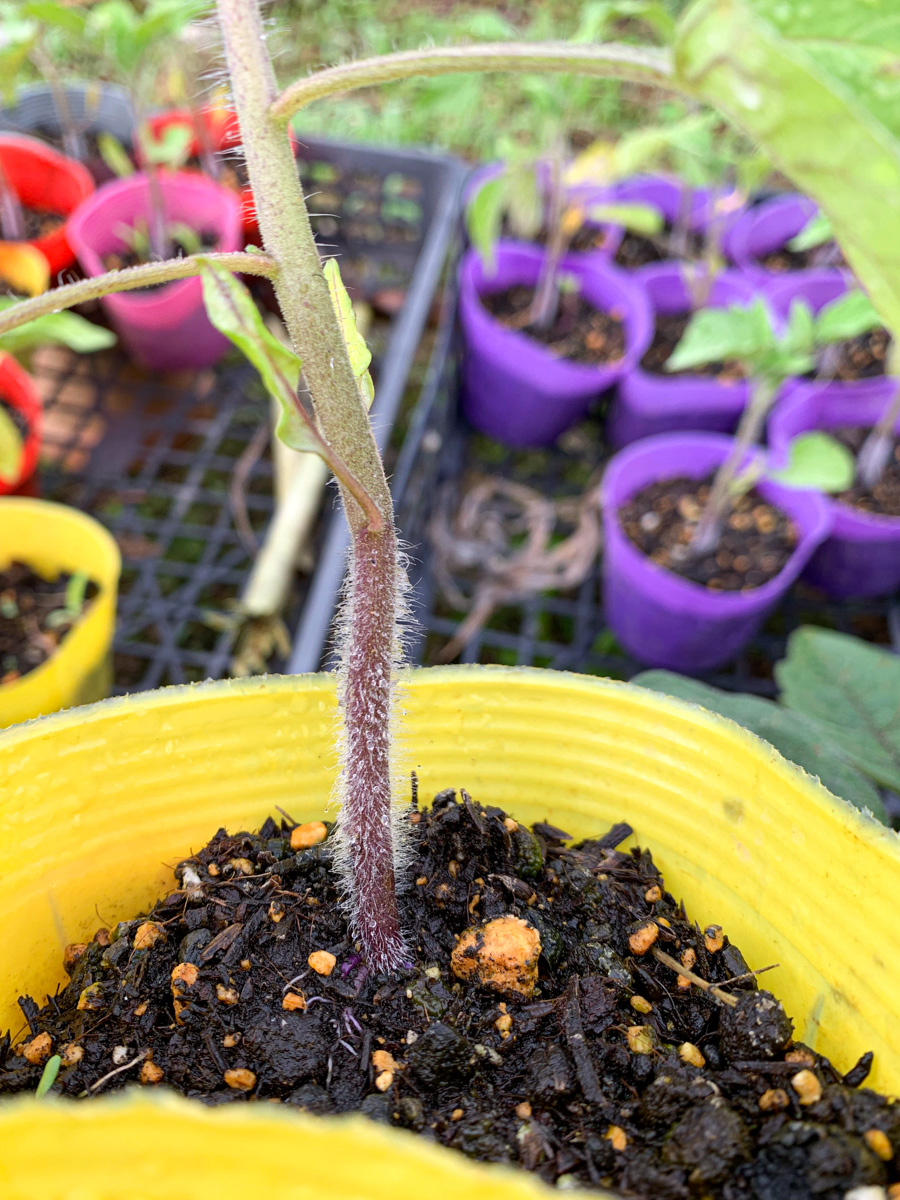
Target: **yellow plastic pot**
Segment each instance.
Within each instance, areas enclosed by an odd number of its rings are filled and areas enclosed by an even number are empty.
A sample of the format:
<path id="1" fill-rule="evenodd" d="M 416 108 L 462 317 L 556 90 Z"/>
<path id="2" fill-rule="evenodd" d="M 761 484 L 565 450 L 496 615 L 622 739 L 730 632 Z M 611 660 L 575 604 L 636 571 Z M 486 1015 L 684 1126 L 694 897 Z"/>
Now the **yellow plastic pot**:
<path id="1" fill-rule="evenodd" d="M 525 821 L 548 819 L 577 836 L 599 833 L 619 818 L 629 820 L 696 921 L 722 923 L 755 967 L 781 963 L 767 980 L 794 1016 L 798 1035 L 846 1069 L 868 1048 L 876 1052 L 872 1084 L 890 1092 L 900 1091 L 900 969 L 890 915 L 900 874 L 900 838 L 835 798 L 752 735 L 698 708 L 627 685 L 537 670 L 450 668 L 411 674 L 404 739 L 424 797 L 446 786 L 464 786 L 485 803 L 500 804 Z M 17 996 L 50 992 L 62 981 L 61 956 L 65 943 L 90 938 L 99 925 L 134 916 L 172 886 L 174 863 L 223 824 L 233 831 L 256 828 L 279 804 L 301 820 L 320 815 L 332 784 L 333 679 L 306 677 L 198 685 L 119 699 L 44 719 L 0 733 L 0 1010 L 0 1027 L 22 1028 Z M 355 1119 L 316 1120 L 264 1103 L 211 1110 L 140 1088 L 132 1097 L 75 1103 L 11 1100 L 0 1105 L 0 1192 L 4 1200 L 171 1200 L 173 1195 L 212 1196 L 239 1191 L 281 1200 L 398 1200 L 468 1196 L 508 1200 L 552 1194 L 521 1172 L 477 1165 L 409 1135 Z"/>
<path id="2" fill-rule="evenodd" d="M 82 620 L 63 638 L 58 649 L 44 664 L 16 681 L 0 686 L 0 728 L 61 709 L 97 701 L 108 695 L 112 680 L 111 652 L 121 560 L 118 548 L 108 531 L 95 520 L 71 508 L 40 500 L 6 497 L 0 498 L 0 568 L 15 560 L 24 561 L 40 573 L 55 577 L 59 572 L 84 570 L 100 589 Z"/>

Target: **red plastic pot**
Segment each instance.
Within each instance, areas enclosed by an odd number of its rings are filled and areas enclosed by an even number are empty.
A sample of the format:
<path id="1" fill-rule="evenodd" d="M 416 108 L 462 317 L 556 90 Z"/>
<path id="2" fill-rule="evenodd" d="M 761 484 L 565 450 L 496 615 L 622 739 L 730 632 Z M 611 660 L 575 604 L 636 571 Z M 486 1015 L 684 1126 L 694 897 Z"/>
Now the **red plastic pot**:
<path id="1" fill-rule="evenodd" d="M 0 352 L 0 400 L 23 417 L 27 425 L 19 473 L 14 479 L 5 481 L 0 478 L 0 495 L 15 494 L 26 487 L 35 471 L 41 446 L 43 415 L 42 398 L 34 380 L 10 355 Z"/>
<path id="2" fill-rule="evenodd" d="M 133 358 L 142 366 L 158 370 L 208 367 L 220 359 L 231 343 L 211 325 L 206 315 L 199 276 L 171 282 L 151 291 L 129 292 L 107 296 L 101 301 Z M 119 231 L 149 217 L 149 181 L 140 174 L 102 186 L 79 210 L 69 223 L 70 237 L 82 269 L 90 278 L 104 273 L 103 256 L 126 248 Z M 213 232 L 219 252 L 234 252 L 242 247 L 240 202 L 236 194 L 196 172 L 177 172 L 160 176 L 167 221 L 186 223 L 199 232 Z"/>
<path id="3" fill-rule="evenodd" d="M 147 123 L 151 132 L 155 138 L 173 125 L 184 125 L 196 131 L 195 122 L 198 118 L 204 122 L 209 133 L 210 143 L 215 151 L 233 150 L 241 146 L 242 142 L 237 115 L 231 109 L 212 108 L 200 110 L 196 115 L 186 109 L 177 109 L 151 116 Z M 252 191 L 249 185 L 243 187 L 238 194 L 240 199 L 242 225 L 245 235 L 257 234 L 258 229 L 255 206 Z M 194 131 L 188 154 L 193 157 L 199 156 L 201 151 L 200 139 Z M 293 147 L 296 154 L 297 143 L 291 134 Z"/>
<path id="4" fill-rule="evenodd" d="M 87 168 L 80 163 L 66 157 L 35 138 L 13 134 L 2 134 L 0 138 L 0 163 L 10 186 L 24 206 L 69 217 L 93 192 L 95 185 Z M 75 253 L 68 239 L 67 225 L 63 225 L 49 235 L 29 242 L 46 257 L 52 277 L 74 264 Z"/>

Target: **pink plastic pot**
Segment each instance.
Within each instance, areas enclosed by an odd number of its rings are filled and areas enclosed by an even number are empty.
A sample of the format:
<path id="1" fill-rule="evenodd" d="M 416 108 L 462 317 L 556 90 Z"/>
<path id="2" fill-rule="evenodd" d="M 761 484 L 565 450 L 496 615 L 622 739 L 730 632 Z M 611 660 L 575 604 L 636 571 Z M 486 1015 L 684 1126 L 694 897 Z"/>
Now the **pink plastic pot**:
<path id="1" fill-rule="evenodd" d="M 805 226 L 818 210 L 816 204 L 810 198 L 797 194 L 787 194 L 772 198 L 746 210 L 731 227 L 724 240 L 725 254 L 732 262 L 759 283 L 806 275 L 807 271 L 773 272 L 765 267 L 760 260 L 786 246 Z M 838 281 L 850 278 L 850 272 L 841 268 L 815 269 L 817 275 L 830 275 Z"/>
<path id="2" fill-rule="evenodd" d="M 789 515 L 800 532 L 799 544 L 781 572 L 766 584 L 750 591 L 734 593 L 716 592 L 679 577 L 646 558 L 627 538 L 619 520 L 619 508 L 644 486 L 679 475 L 702 479 L 717 469 L 731 449 L 732 439 L 712 433 L 664 434 L 638 442 L 613 457 L 608 466 L 601 486 L 605 543 L 603 568 L 605 620 L 627 652 L 645 664 L 691 674 L 720 667 L 737 655 L 798 576 L 831 529 L 830 507 L 819 494 L 792 490 L 768 481 L 757 485 L 762 495 Z"/>
<path id="3" fill-rule="evenodd" d="M 148 292 L 115 294 L 101 300 L 130 354 L 140 365 L 157 370 L 208 367 L 220 359 L 230 344 L 210 323 L 204 310 L 201 279 L 194 277 L 170 283 Z M 149 216 L 149 187 L 144 174 L 102 186 L 69 222 L 69 235 L 85 275 L 96 276 L 104 273 L 103 255 L 125 249 L 119 230 Z M 182 172 L 160 177 L 168 221 L 185 223 L 199 232 L 211 231 L 216 237 L 216 249 L 227 253 L 242 247 L 241 210 L 239 196 L 196 173 Z"/>
<path id="4" fill-rule="evenodd" d="M 611 412 L 609 426 L 610 441 L 617 448 L 655 434 L 685 430 L 733 432 L 749 397 L 749 387 L 745 380 L 725 381 L 697 374 L 669 375 L 647 371 L 638 362 L 621 380 Z M 687 314 L 691 308 L 691 299 L 681 264 L 673 261 L 646 265 L 634 272 L 634 277 L 646 290 L 653 314 Z M 752 284 L 737 272 L 722 272 L 714 282 L 708 306 L 715 307 L 750 303 L 755 293 Z"/>
<path id="5" fill-rule="evenodd" d="M 887 596 L 900 588 L 900 518 L 866 513 L 830 497 L 824 497 L 832 518 L 832 529 L 829 537 L 814 554 L 804 572 L 805 578 L 834 598 Z M 773 462 L 780 464 L 787 460 L 789 442 L 798 435 L 813 430 L 829 431 L 842 427 L 873 427 L 894 394 L 897 382 L 885 378 L 866 381 L 869 386 L 863 395 L 846 384 L 839 390 L 832 384 L 798 384 L 790 396 L 769 418 L 768 430 Z M 900 436 L 899 420 L 894 431 Z"/>
<path id="6" fill-rule="evenodd" d="M 24 206 L 68 217 L 94 190 L 94 182 L 87 168 L 80 163 L 66 157 L 37 139 L 23 135 L 3 134 L 0 138 L 0 164 L 11 188 Z M 76 254 L 69 240 L 67 226 L 63 224 L 47 236 L 30 240 L 32 244 L 47 258 L 51 279 L 74 263 Z"/>
<path id="7" fill-rule="evenodd" d="M 14 494 L 27 487 L 36 469 L 41 445 L 43 418 L 42 398 L 34 380 L 11 355 L 0 352 L 0 400 L 21 415 L 28 428 L 24 437 L 23 451 L 18 474 L 15 478 L 6 480 L 0 479 L 0 495 Z"/>
<path id="8" fill-rule="evenodd" d="M 524 333 L 504 328 L 483 306 L 479 296 L 517 285 L 535 286 L 545 257 L 539 248 L 504 241 L 497 246 L 497 272 L 489 277 L 476 252 L 468 250 L 460 267 L 460 314 L 466 349 L 463 377 L 463 412 L 475 428 L 511 446 L 544 446 L 552 444 L 562 432 L 586 416 L 594 401 L 639 360 L 650 341 L 651 319 L 646 294 L 623 273 L 599 261 L 596 256 L 575 255 L 563 260 L 560 269 L 578 278 L 583 297 L 600 311 L 620 310 L 625 323 L 625 358 L 605 366 L 581 365 L 558 357 Z"/>

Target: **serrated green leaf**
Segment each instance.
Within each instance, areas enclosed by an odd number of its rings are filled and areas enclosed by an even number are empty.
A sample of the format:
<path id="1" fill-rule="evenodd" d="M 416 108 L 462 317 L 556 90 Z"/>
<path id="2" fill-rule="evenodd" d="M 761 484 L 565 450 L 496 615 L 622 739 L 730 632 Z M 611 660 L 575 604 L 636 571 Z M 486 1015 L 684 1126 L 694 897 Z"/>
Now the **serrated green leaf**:
<path id="1" fill-rule="evenodd" d="M 504 212 L 507 206 L 508 186 L 507 178 L 504 174 L 488 180 L 478 189 L 466 207 L 465 219 L 469 238 L 489 274 L 493 274 L 496 269 L 496 245 L 499 238 Z"/>
<path id="2" fill-rule="evenodd" d="M 795 237 L 787 243 L 789 250 L 796 252 L 802 252 L 819 246 L 833 240 L 834 234 L 832 226 L 828 217 L 821 213 L 815 213 Z"/>
<path id="3" fill-rule="evenodd" d="M 769 477 L 789 487 L 833 493 L 844 491 L 852 485 L 855 475 L 855 460 L 848 448 L 829 435 L 820 430 L 796 436 L 789 445 L 789 460 L 786 466 L 780 470 L 768 472 Z"/>
<path id="4" fill-rule="evenodd" d="M 710 711 L 730 719 L 768 742 L 786 758 L 821 781 L 828 790 L 860 809 L 868 809 L 880 822 L 887 823 L 884 807 L 876 788 L 843 752 L 834 746 L 828 730 L 813 718 L 788 710 L 769 700 L 742 694 L 729 693 L 663 670 L 653 670 L 638 674 L 631 682 L 640 686 L 697 704 Z"/>
<path id="5" fill-rule="evenodd" d="M 594 221 L 622 226 L 628 231 L 646 236 L 653 236 L 660 233 L 665 225 L 664 217 L 660 210 L 649 204 L 631 203 L 623 203 L 592 205 L 587 210 L 587 216 Z"/>
<path id="6" fill-rule="evenodd" d="M 862 771 L 881 785 L 900 790 L 900 656 L 842 633 L 804 626 L 790 635 L 785 659 L 776 666 L 775 673 L 781 692 L 781 702 L 790 709 L 813 718 L 823 726 L 832 742 Z"/>
<path id="7" fill-rule="evenodd" d="M 867 290 L 889 330 L 900 335 L 900 239 L 885 236 L 885 229 L 900 229 L 900 8 L 894 0 L 814 0 L 695 0 L 680 17 L 675 46 L 676 77 L 698 98 L 726 113 L 753 140 L 759 143 L 797 188 L 813 198 L 832 223 L 836 237 L 850 265 Z"/>
<path id="8" fill-rule="evenodd" d="M 0 405 L 0 482 L 8 484 L 15 480 L 19 474 L 24 446 L 23 440 L 15 423 L 4 405 Z"/>
<path id="9" fill-rule="evenodd" d="M 876 328 L 881 327 L 883 323 L 870 300 L 862 291 L 856 290 L 848 293 L 825 306 L 818 315 L 815 322 L 816 341 L 820 344 L 850 339 Z"/>
<path id="10" fill-rule="evenodd" d="M 247 288 L 229 270 L 209 259 L 202 259 L 201 274 L 205 307 L 211 323 L 239 349 L 257 370 L 267 390 L 281 407 L 275 433 L 287 445 L 294 450 L 318 453 L 320 448 L 297 408 L 296 395 L 300 377 L 301 361 L 294 351 L 279 341 L 266 326 Z"/>
<path id="11" fill-rule="evenodd" d="M 325 263 L 324 271 L 335 312 L 339 322 L 353 373 L 356 379 L 361 399 L 367 411 L 374 400 L 374 387 L 369 369 L 372 357 L 371 353 L 364 339 L 358 330 L 352 302 L 342 280 L 336 259 L 330 259 Z"/>
<path id="12" fill-rule="evenodd" d="M 737 360 L 748 361 L 772 346 L 774 339 L 764 307 L 759 303 L 751 306 L 730 306 L 726 308 L 705 309 L 693 315 L 681 340 L 666 363 L 666 371 L 679 371 L 713 362 Z"/>

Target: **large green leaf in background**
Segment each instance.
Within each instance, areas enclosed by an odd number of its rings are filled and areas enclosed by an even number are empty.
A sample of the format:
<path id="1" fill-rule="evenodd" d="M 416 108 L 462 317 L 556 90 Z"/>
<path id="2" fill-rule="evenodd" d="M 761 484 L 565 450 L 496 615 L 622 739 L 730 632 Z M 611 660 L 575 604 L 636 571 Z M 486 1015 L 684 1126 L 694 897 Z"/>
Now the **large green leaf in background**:
<path id="1" fill-rule="evenodd" d="M 886 650 L 846 635 L 827 630 L 806 627 L 795 632 L 789 640 L 787 657 L 775 667 L 782 703 L 815 719 L 827 733 L 831 742 L 863 771 L 882 785 L 900 791 L 900 658 Z"/>
<path id="2" fill-rule="evenodd" d="M 856 807 L 869 809 L 878 820 L 886 822 L 884 807 L 877 790 L 839 745 L 835 744 L 829 729 L 805 713 L 791 711 L 760 697 L 726 692 L 691 679 L 663 670 L 649 670 L 638 675 L 631 681 L 635 684 L 700 705 L 706 709 L 728 718 L 767 741 L 789 760 L 820 779 L 824 786 Z"/>
<path id="3" fill-rule="evenodd" d="M 814 198 L 831 221 L 839 243 L 888 328 L 900 338 L 900 2 L 896 0 L 696 0 L 682 15 L 674 44 L 677 80 L 693 95 L 724 112 L 768 153 L 773 161 L 800 189 Z"/>

